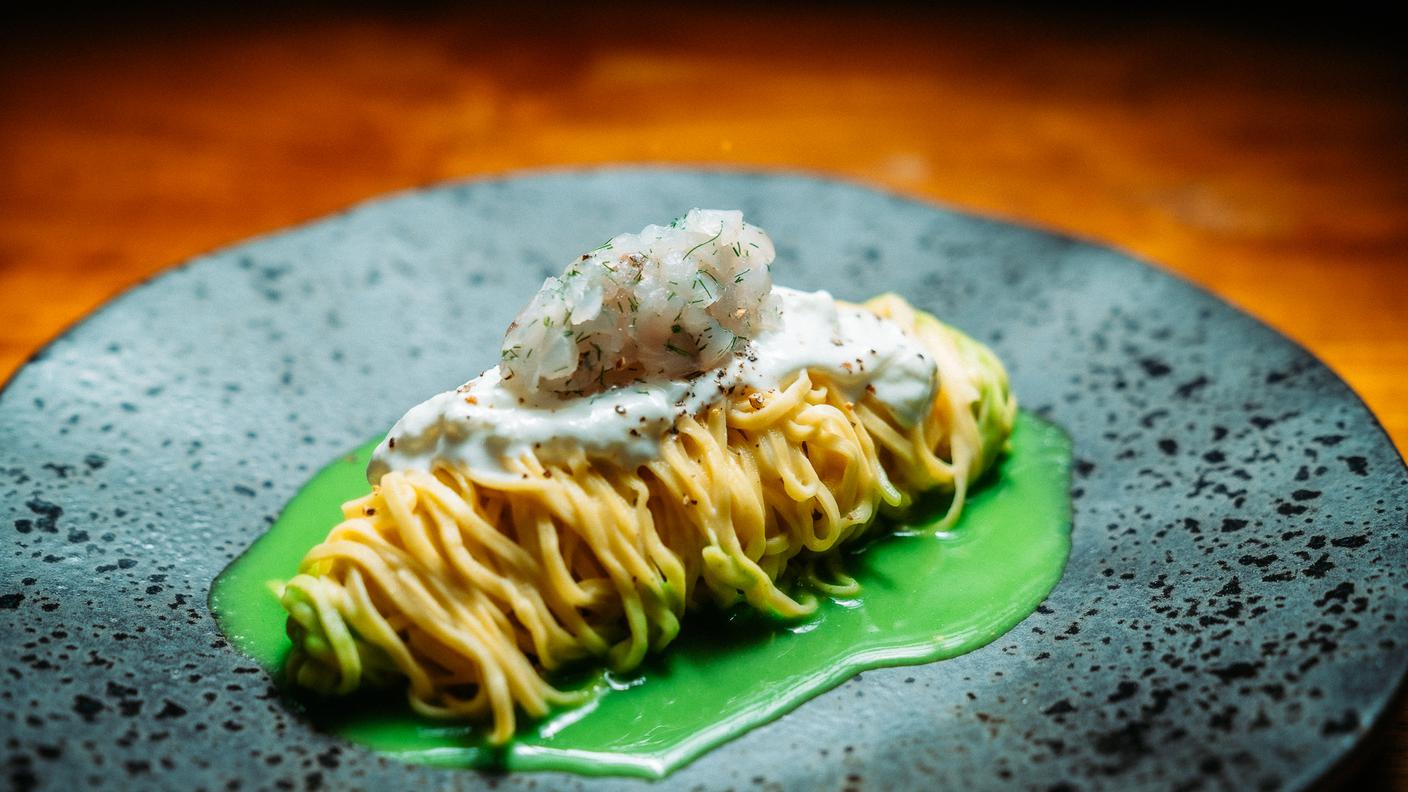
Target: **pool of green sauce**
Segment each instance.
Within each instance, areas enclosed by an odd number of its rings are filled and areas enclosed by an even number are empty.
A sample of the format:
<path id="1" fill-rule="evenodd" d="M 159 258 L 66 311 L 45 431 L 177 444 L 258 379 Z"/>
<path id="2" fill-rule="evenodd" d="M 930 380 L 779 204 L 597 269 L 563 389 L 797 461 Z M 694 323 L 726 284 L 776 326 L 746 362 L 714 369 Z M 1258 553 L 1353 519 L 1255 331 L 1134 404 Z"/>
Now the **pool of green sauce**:
<path id="1" fill-rule="evenodd" d="M 334 702 L 317 702 L 290 691 L 290 701 L 318 727 L 400 760 L 441 766 L 570 772 L 660 778 L 716 746 L 775 719 L 860 672 L 874 668 L 932 662 L 972 651 L 998 638 L 1033 611 L 1060 579 L 1070 549 L 1070 440 L 1059 428 L 1025 412 L 1018 417 L 1009 456 L 977 488 L 955 529 L 944 534 L 922 535 L 923 524 L 942 513 L 943 503 L 922 504 L 890 534 L 850 553 L 845 566 L 863 586 L 856 599 L 822 599 L 816 615 L 800 623 L 783 623 L 745 611 L 689 613 L 677 641 L 630 676 L 583 672 L 558 684 L 591 689 L 589 703 L 522 726 L 514 740 L 499 749 L 484 744 L 473 725 L 432 721 L 414 716 L 398 693 L 387 692 Z M 303 555 L 341 518 L 340 504 L 366 492 L 365 468 L 375 443 L 370 443 L 326 466 L 294 497 L 273 526 L 213 582 L 211 607 L 227 637 L 277 678 L 290 644 L 284 632 L 285 614 L 267 584 L 292 578 Z"/>

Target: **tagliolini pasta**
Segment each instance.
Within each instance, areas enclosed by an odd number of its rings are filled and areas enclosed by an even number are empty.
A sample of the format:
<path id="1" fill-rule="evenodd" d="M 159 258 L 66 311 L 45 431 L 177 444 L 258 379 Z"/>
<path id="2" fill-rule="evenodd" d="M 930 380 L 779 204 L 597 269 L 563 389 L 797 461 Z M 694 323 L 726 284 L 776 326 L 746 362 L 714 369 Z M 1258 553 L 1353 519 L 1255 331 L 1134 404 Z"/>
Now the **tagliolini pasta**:
<path id="1" fill-rule="evenodd" d="M 845 584 L 818 574 L 815 563 L 864 533 L 882 510 L 903 510 L 916 494 L 939 487 L 953 492 L 952 506 L 936 527 L 949 527 L 961 511 L 967 486 L 987 469 L 1002 450 L 1016 412 L 1001 365 L 987 349 L 888 295 L 869 302 L 867 307 L 910 328 L 938 362 L 938 393 L 926 421 L 905 430 L 873 398 L 844 402 L 823 377 L 804 371 L 780 391 L 738 395 L 678 422 L 663 443 L 661 457 L 636 469 L 578 460 L 551 467 L 525 458 L 519 484 L 477 483 L 472 472 L 451 468 L 387 473 L 374 492 L 343 507 L 346 520 L 309 554 L 283 594 L 296 647 L 287 666 L 291 680 L 320 692 L 347 693 L 363 685 L 407 682 L 412 708 L 430 717 L 492 718 L 491 741 L 505 742 L 514 732 L 516 708 L 536 719 L 577 696 L 554 688 L 546 677 L 572 660 L 603 658 L 615 670 L 629 670 L 673 640 L 690 605 L 743 603 L 787 617 L 805 615 L 813 605 L 789 593 L 789 579 L 807 575 L 829 595 L 851 593 Z"/>

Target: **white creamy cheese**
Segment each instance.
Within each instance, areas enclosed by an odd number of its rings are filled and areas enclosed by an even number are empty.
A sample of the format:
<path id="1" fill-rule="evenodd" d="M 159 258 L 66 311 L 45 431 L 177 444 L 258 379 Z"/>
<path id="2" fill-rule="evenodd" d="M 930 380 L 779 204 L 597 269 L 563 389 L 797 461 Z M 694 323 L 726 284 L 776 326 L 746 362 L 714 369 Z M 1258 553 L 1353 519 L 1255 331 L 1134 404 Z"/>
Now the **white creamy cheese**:
<path id="1" fill-rule="evenodd" d="M 691 378 L 641 382 L 585 396 L 561 396 L 544 392 L 530 402 L 506 387 L 496 366 L 459 388 L 438 395 L 409 410 L 375 451 L 367 476 L 374 484 L 389 470 L 430 469 L 439 462 L 466 469 L 485 480 L 516 477 L 507 463 L 531 452 L 546 463 L 560 461 L 579 448 L 590 458 L 634 466 L 658 456 L 662 436 L 681 415 L 698 413 L 738 385 L 765 392 L 779 388 L 804 368 L 822 372 L 854 402 L 870 387 L 875 398 L 889 407 L 898 421 L 911 426 L 926 417 L 937 385 L 935 363 L 920 344 L 894 323 L 861 308 L 839 304 L 826 292 L 804 292 L 777 286 L 772 291 L 780 300 L 780 323 L 758 335 L 718 367 Z"/>

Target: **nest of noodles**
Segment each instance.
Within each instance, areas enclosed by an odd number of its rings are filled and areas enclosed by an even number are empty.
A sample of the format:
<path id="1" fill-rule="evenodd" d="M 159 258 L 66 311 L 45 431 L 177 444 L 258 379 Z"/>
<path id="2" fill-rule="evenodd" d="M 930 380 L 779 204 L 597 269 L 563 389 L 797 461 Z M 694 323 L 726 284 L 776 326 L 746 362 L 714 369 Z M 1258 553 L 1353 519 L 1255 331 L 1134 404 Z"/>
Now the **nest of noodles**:
<path id="1" fill-rule="evenodd" d="M 549 466 L 529 457 L 518 462 L 521 479 L 510 485 L 476 480 L 474 472 L 451 468 L 387 473 L 368 496 L 344 504 L 344 518 L 307 557 L 281 593 L 294 646 L 286 668 L 289 680 L 323 694 L 346 694 L 364 686 L 405 684 L 411 708 L 427 717 L 488 720 L 490 741 L 500 745 L 513 735 L 519 710 L 535 720 L 582 695 L 557 689 L 547 679 L 566 664 L 592 659 L 624 672 L 673 641 L 689 608 L 741 603 L 786 619 L 805 616 L 816 606 L 809 589 L 829 595 L 853 595 L 858 586 L 839 569 L 837 550 L 870 531 L 880 513 L 901 513 L 918 494 L 937 489 L 953 493 L 952 506 L 935 529 L 950 527 L 962 511 L 967 488 L 1004 452 L 1016 411 L 1005 372 L 989 349 L 890 294 L 863 306 L 902 325 L 934 355 L 939 380 L 932 409 L 919 425 L 904 427 L 871 396 L 849 403 L 818 373 L 802 371 L 782 389 L 737 396 L 680 419 L 664 438 L 659 458 L 633 469 L 580 457 Z"/>

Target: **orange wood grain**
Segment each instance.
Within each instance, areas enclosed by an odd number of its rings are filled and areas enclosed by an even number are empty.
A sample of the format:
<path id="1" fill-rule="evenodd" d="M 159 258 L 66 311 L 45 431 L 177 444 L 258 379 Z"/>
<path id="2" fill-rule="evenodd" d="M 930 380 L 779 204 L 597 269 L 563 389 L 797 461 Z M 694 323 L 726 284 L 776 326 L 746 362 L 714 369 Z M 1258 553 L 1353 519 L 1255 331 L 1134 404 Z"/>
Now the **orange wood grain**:
<path id="1" fill-rule="evenodd" d="M 295 15 L 274 21 L 219 15 L 196 21 L 159 20 L 75 33 L 63 25 L 11 29 L 0 46 L 0 378 L 46 340 L 128 285 L 190 255 L 317 216 L 384 192 L 440 180 L 532 167 L 589 163 L 656 162 L 806 169 L 861 180 L 911 195 L 1106 241 L 1183 274 L 1276 327 L 1318 354 L 1361 394 L 1402 449 L 1408 446 L 1408 107 L 1403 74 L 1387 53 L 1288 35 L 1251 36 L 1175 22 L 1140 24 L 989 13 L 677 8 L 642 21 L 625 12 L 556 11 L 550 16 L 441 10 L 400 17 L 368 11 Z M 1401 716 L 1386 762 L 1401 785 L 1408 767 L 1408 736 Z"/>

